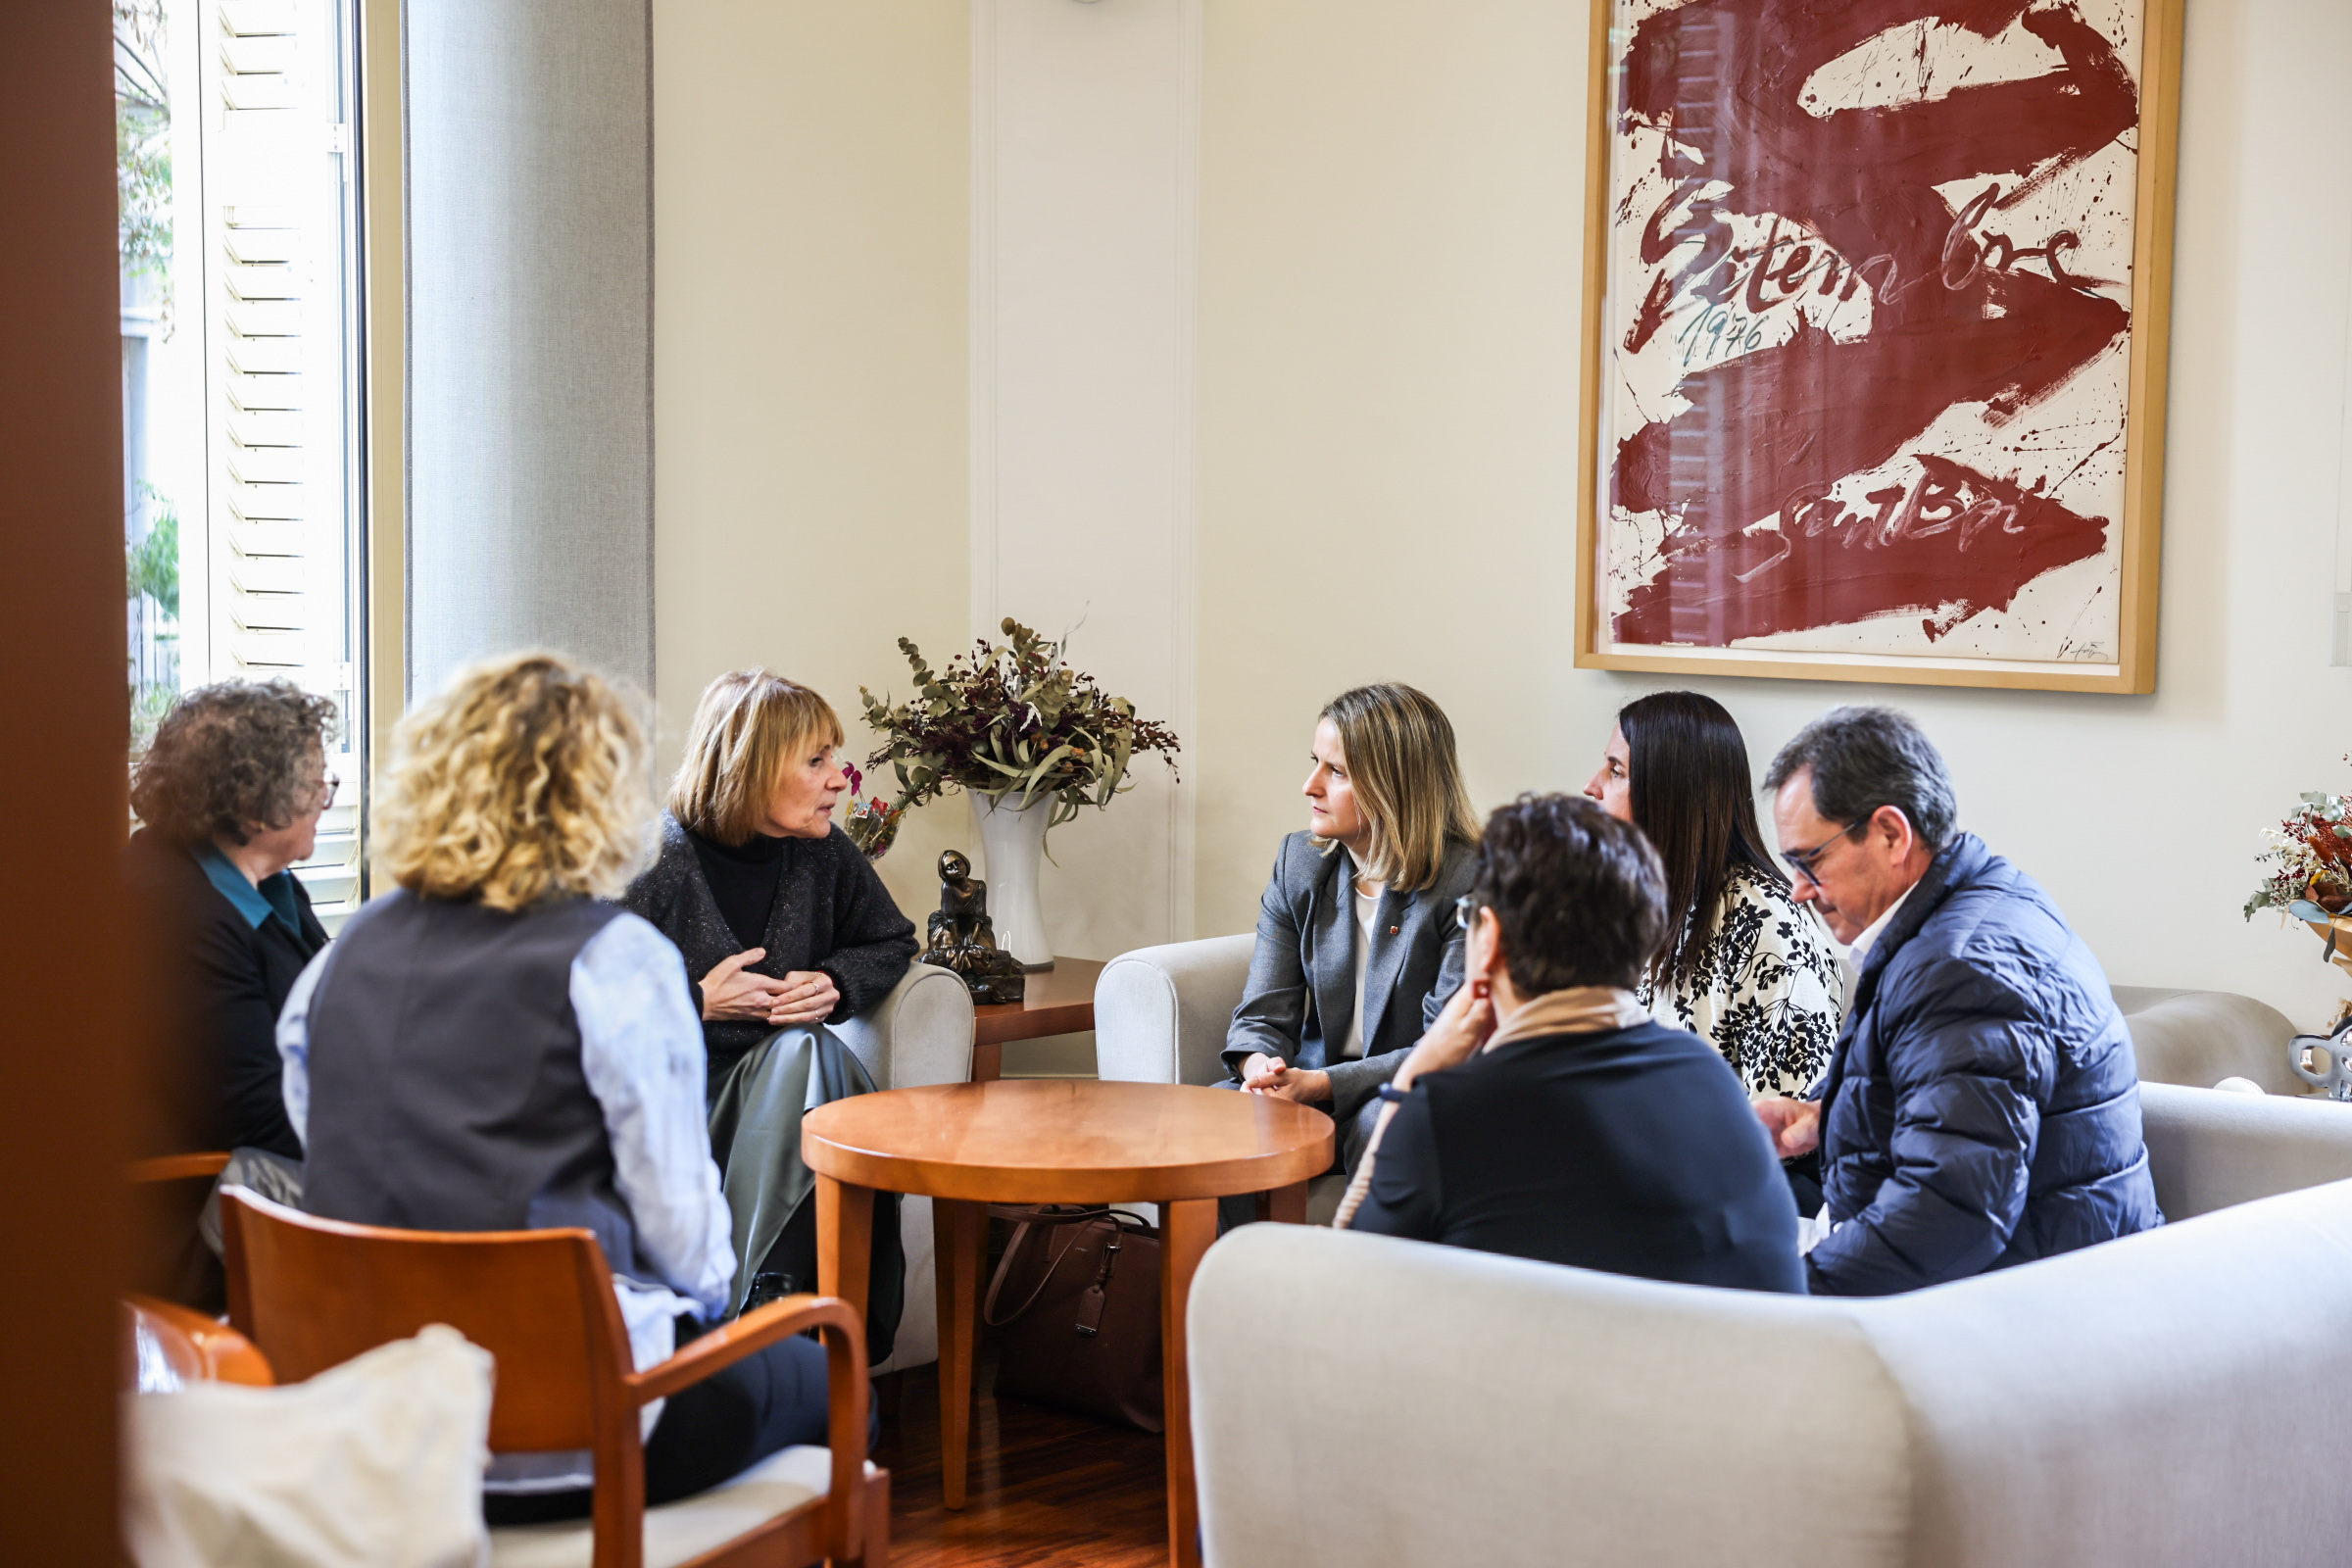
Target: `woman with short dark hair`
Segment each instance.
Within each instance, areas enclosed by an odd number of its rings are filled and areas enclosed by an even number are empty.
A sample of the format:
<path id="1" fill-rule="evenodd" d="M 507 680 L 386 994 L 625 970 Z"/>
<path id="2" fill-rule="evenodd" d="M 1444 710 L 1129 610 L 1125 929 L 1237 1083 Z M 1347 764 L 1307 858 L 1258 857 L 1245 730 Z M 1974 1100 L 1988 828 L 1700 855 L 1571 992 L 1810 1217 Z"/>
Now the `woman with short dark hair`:
<path id="1" fill-rule="evenodd" d="M 185 1105 L 172 1136 L 192 1149 L 255 1149 L 298 1160 L 302 1150 L 286 1118 L 272 1027 L 297 975 L 329 940 L 292 867 L 314 854 L 318 821 L 338 787 L 325 765 L 325 739 L 337 715 L 333 703 L 281 681 L 217 683 L 185 693 L 165 717 L 133 773 L 129 800 L 141 824 L 127 850 L 127 881 L 143 909 L 162 922 L 170 1010 L 187 1034 L 186 1071 L 172 1091 Z"/>
<path id="2" fill-rule="evenodd" d="M 1693 1284 L 1803 1293 L 1796 1216 L 1773 1152 L 1737 1080 L 1702 1040 L 1654 1021 L 1633 990 L 1669 928 L 1663 864 L 1640 832 L 1584 799 L 1526 796 L 1488 818 L 1467 896 L 1465 982 L 1381 1095 L 1389 1102 L 1337 1222 L 1362 1230 L 1636 1276 Z"/>
<path id="3" fill-rule="evenodd" d="M 1843 982 L 1835 950 L 1815 915 L 1794 900 L 1759 830 L 1746 749 L 1737 723 L 1721 705 L 1697 692 L 1676 691 L 1648 695 L 1621 709 L 1601 766 L 1583 792 L 1611 814 L 1640 828 L 1659 854 L 1664 867 L 1668 933 L 1634 988 L 1662 1022 L 1700 1035 L 1732 1064 L 1752 1096 L 1802 1096 L 1824 1072 L 1840 1027 Z"/>

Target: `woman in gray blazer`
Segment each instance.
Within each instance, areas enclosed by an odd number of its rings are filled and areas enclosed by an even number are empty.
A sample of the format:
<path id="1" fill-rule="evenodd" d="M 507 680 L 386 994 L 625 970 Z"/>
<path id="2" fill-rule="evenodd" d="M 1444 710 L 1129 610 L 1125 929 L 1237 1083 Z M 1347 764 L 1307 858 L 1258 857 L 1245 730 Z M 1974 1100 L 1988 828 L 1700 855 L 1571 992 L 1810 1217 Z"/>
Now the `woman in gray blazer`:
<path id="1" fill-rule="evenodd" d="M 1461 980 L 1464 943 L 1455 901 L 1471 887 L 1479 827 L 1462 783 L 1452 725 L 1433 699 L 1408 686 L 1380 683 L 1336 697 L 1320 713 L 1304 794 L 1309 804 L 1309 826 L 1285 838 L 1262 900 L 1249 983 L 1229 1030 L 1224 1058 L 1236 1088 L 1314 1104 L 1338 1122 L 1341 1163 L 1352 1169 L 1378 1094 Z"/>

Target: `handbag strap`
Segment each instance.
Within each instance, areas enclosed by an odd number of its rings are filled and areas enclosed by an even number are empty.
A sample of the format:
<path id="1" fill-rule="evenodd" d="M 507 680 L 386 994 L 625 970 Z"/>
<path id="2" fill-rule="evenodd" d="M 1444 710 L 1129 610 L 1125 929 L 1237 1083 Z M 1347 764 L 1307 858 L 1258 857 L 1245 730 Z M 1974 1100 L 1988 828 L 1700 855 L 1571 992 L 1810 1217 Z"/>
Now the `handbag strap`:
<path id="1" fill-rule="evenodd" d="M 1072 1230 L 1065 1241 L 1050 1254 L 1048 1266 L 1027 1298 L 1002 1319 L 996 1315 L 996 1305 L 1010 1271 L 1008 1265 L 1031 1226 L 1079 1226 L 1105 1218 L 1120 1232 L 1132 1225 L 1142 1234 L 1152 1229 L 1141 1217 L 1105 1204 L 1068 1208 L 989 1205 L 990 1216 L 1018 1222 L 983 1301 L 982 1320 L 987 1327 L 1001 1328 L 1020 1317 L 1037 1301 L 1062 1261 L 1079 1241 L 1082 1231 Z"/>

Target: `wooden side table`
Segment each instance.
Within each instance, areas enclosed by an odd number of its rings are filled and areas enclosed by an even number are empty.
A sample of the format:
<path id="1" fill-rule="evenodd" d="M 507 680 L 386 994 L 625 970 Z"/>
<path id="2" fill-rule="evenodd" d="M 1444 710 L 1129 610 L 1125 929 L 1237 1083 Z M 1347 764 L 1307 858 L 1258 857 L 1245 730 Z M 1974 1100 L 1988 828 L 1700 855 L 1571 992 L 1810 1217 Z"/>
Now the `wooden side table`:
<path id="1" fill-rule="evenodd" d="M 1170 1562 L 1180 1568 L 1198 1565 L 1198 1517 L 1190 1429 L 1185 1314 L 1194 1270 L 1216 1235 L 1218 1197 L 1273 1191 L 1275 1218 L 1303 1219 L 1305 1183 L 1332 1163 L 1333 1123 L 1319 1111 L 1282 1100 L 1181 1085 L 1040 1079 L 918 1087 L 859 1096 L 816 1107 L 803 1118 L 803 1155 L 816 1177 L 819 1290 L 865 1311 L 874 1190 L 931 1196 L 937 1240 L 943 1494 L 949 1509 L 965 1505 L 972 1367 L 987 1203 L 1162 1203 L 1161 1306 Z"/>
<path id="2" fill-rule="evenodd" d="M 1104 965 L 1102 961 L 1056 956 L 1054 967 L 1028 974 L 1022 1004 L 975 1006 L 972 1082 L 994 1082 L 1001 1077 L 1002 1048 L 1005 1043 L 1093 1030 L 1095 985 Z"/>

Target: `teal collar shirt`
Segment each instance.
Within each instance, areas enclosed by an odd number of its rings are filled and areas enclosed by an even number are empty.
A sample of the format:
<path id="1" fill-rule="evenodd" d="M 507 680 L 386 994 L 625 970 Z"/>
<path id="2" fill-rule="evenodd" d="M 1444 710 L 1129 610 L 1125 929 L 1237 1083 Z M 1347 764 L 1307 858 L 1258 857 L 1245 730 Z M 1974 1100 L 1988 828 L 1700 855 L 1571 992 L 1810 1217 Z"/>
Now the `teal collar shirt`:
<path id="1" fill-rule="evenodd" d="M 257 886 L 216 846 L 208 844 L 195 852 L 195 858 L 211 882 L 256 931 L 274 913 L 289 931 L 299 936 L 303 928 L 291 871 L 281 871 L 264 880 Z"/>

